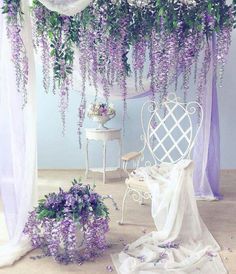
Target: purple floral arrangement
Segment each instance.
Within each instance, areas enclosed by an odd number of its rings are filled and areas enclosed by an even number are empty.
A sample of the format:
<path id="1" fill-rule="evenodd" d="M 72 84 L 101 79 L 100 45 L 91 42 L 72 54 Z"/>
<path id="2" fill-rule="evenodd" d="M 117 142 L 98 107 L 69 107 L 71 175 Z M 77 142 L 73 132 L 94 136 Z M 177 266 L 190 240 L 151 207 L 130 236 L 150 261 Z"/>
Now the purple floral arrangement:
<path id="1" fill-rule="evenodd" d="M 107 247 L 107 244 L 105 236 L 109 229 L 108 223 L 109 221 L 109 212 L 107 207 L 103 201 L 106 198 L 110 198 L 110 196 L 104 197 L 96 193 L 90 185 L 85 185 L 74 180 L 70 189 L 66 192 L 60 188 L 58 193 L 51 193 L 45 196 L 45 199 L 39 200 L 39 204 L 33 211 L 29 213 L 29 217 L 24 229 L 24 233 L 30 237 L 33 248 L 40 248 L 43 252 L 44 256 L 52 256 L 57 262 L 65 264 L 72 263 L 77 263 L 81 264 L 85 261 L 93 260 L 104 252 Z"/>
<path id="2" fill-rule="evenodd" d="M 94 116 L 107 116 L 114 115 L 116 112 L 114 108 L 113 104 L 101 103 L 93 103 L 95 104 L 91 104 L 88 110 L 88 117 L 90 118 Z"/>

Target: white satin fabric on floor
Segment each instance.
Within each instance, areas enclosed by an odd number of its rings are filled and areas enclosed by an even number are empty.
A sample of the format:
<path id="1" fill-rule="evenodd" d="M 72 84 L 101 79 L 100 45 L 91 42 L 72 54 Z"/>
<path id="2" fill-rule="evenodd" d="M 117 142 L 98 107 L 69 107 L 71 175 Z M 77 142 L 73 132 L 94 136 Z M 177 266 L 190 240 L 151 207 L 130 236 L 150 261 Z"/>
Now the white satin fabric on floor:
<path id="1" fill-rule="evenodd" d="M 227 272 L 218 253 L 221 249 L 201 219 L 194 196 L 193 183 L 192 179 L 193 175 L 193 162 L 189 160 L 183 160 L 176 164 L 163 164 L 159 167 L 151 167 L 139 168 L 136 174 L 144 178 L 152 195 L 152 216 L 157 230 L 150 233 L 140 238 L 136 241 L 130 244 L 119 254 L 112 255 L 112 259 L 118 273 L 121 274 L 134 274 L 175 273 L 182 274 L 187 273 L 196 274 L 222 274 Z"/>

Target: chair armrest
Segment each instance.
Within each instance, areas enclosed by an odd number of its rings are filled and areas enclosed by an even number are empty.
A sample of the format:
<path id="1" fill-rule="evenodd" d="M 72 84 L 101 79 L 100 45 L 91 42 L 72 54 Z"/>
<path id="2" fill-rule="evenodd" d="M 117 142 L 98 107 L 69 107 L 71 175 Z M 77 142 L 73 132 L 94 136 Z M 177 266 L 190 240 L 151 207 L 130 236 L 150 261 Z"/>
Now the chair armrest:
<path id="1" fill-rule="evenodd" d="M 140 157 L 142 154 L 141 152 L 130 152 L 128 153 L 124 155 L 123 155 L 121 159 L 124 161 L 130 161 Z"/>

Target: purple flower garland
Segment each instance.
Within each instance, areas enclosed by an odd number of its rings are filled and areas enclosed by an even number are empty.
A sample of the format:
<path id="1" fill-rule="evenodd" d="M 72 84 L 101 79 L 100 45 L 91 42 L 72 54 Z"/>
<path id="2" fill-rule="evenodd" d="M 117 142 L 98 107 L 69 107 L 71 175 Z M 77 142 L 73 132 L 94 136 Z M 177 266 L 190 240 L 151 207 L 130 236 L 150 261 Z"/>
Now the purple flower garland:
<path id="1" fill-rule="evenodd" d="M 226 57 L 228 54 L 231 42 L 231 37 L 232 27 L 225 27 L 218 33 L 217 34 L 217 59 L 219 67 L 220 72 L 219 73 L 220 84 L 222 87 L 222 82 L 224 70 L 224 68 L 226 61 Z"/>
<path id="2" fill-rule="evenodd" d="M 139 41 L 135 44 L 133 48 L 132 59 L 133 67 L 135 82 L 135 87 L 137 93 L 139 89 L 143 90 L 143 75 L 144 67 L 146 59 L 147 43 L 147 41 L 143 38 L 141 37 Z"/>

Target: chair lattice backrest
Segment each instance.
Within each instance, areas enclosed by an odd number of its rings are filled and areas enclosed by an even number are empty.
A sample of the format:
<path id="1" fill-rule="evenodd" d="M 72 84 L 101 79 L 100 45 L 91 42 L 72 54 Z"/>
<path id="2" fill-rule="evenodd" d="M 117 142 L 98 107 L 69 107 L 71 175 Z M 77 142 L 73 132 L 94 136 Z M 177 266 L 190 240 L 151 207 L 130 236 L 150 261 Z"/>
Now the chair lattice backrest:
<path id="1" fill-rule="evenodd" d="M 169 93 L 160 105 L 154 101 L 148 101 L 143 104 L 141 115 L 141 119 L 143 132 L 144 146 L 143 151 L 147 146 L 154 160 L 155 164 L 158 164 L 164 162 L 175 163 L 185 158 L 189 158 L 197 135 L 202 123 L 203 117 L 203 111 L 201 106 L 198 102 L 192 101 L 193 102 L 184 103 L 173 93 Z M 192 127 L 198 113 L 200 114 L 198 123 L 196 128 Z M 145 112 L 149 114 L 148 123 L 145 123 L 147 120 L 145 116 Z"/>

